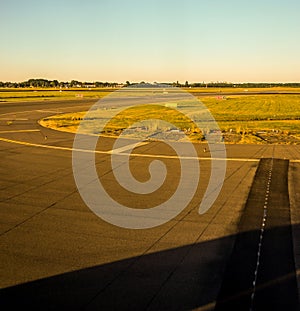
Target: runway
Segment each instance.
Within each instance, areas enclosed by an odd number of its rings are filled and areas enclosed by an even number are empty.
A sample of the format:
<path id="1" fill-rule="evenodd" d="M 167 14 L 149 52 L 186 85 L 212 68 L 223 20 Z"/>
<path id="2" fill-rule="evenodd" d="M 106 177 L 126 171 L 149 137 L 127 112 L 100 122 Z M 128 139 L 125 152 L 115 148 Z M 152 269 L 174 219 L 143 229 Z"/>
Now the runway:
<path id="1" fill-rule="evenodd" d="M 72 168 L 72 149 L 74 134 L 55 131 L 41 127 L 37 122 L 41 118 L 60 113 L 87 110 L 93 104 L 92 100 L 61 101 L 45 101 L 30 103 L 0 103 L 0 145 L 1 163 L 0 167 L 1 259 L 1 304 L 6 308 L 16 306 L 28 306 L 32 309 L 52 309 L 56 308 L 98 310 L 110 309 L 131 310 L 150 310 L 167 309 L 172 310 L 213 309 L 220 296 L 222 285 L 240 229 L 239 225 L 255 175 L 261 159 L 285 159 L 287 163 L 288 188 L 292 222 L 291 231 L 293 243 L 289 249 L 294 256 L 295 264 L 299 270 L 299 212 L 296 208 L 300 206 L 300 147 L 290 145 L 227 145 L 227 171 L 222 190 L 213 206 L 203 215 L 198 215 L 198 207 L 207 186 L 210 174 L 209 153 L 203 153 L 203 145 L 196 145 L 197 156 L 201 169 L 201 180 L 194 196 L 186 208 L 172 220 L 158 227 L 145 230 L 131 230 L 113 226 L 95 215 L 86 205 L 80 196 L 74 180 Z M 126 191 L 116 186 L 110 163 L 112 139 L 103 137 L 96 154 L 96 165 L 99 176 L 108 191 L 117 201 L 134 208 L 149 208 L 158 203 L 169 198 L 175 187 L 178 176 L 178 160 L 162 142 L 151 142 L 135 149 L 130 164 L 138 180 L 146 180 L 149 172 L 143 167 L 158 158 L 166 164 L 168 171 L 167 184 L 155 195 L 133 197 Z M 290 226 L 289 218 L 283 223 L 279 220 L 275 226 L 280 229 Z M 264 284 L 275 281 L 270 273 L 264 280 Z M 295 271 L 287 270 L 296 277 Z"/>

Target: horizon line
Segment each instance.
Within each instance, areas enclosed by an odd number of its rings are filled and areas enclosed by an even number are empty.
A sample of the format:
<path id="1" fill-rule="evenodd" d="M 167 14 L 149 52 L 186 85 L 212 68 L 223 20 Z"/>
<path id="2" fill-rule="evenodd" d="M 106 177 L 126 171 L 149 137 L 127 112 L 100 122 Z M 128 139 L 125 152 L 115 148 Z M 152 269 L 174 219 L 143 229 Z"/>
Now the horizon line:
<path id="1" fill-rule="evenodd" d="M 37 78 L 30 78 L 26 80 L 22 80 L 14 81 L 12 80 L 8 81 L 0 80 L 0 83 L 23 83 L 28 82 L 31 80 L 43 80 L 51 82 L 56 81 L 59 83 L 71 83 L 72 81 L 80 83 L 96 83 L 123 84 L 127 85 L 127 81 L 131 84 L 147 83 L 152 84 L 172 84 L 176 83 L 182 85 L 187 83 L 190 84 L 295 84 L 300 83 L 300 81 L 262 81 L 258 82 L 250 81 L 218 81 L 220 80 L 212 81 L 192 81 L 186 80 L 182 82 L 178 80 L 168 81 L 163 82 L 157 81 L 152 81 L 152 82 L 145 80 L 135 81 L 126 80 L 125 82 L 104 80 L 83 80 L 73 79 L 63 80 L 44 78 L 41 77 Z"/>

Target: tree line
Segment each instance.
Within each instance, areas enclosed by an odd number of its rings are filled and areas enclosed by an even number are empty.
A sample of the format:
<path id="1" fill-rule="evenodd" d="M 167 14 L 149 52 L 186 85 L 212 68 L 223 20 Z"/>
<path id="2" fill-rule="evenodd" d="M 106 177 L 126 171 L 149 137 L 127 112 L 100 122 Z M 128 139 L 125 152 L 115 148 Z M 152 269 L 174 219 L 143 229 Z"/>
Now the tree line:
<path id="1" fill-rule="evenodd" d="M 79 87 L 85 87 L 89 88 L 94 87 L 115 87 L 119 86 L 119 84 L 115 82 L 98 82 L 100 81 L 92 82 L 83 82 L 75 80 L 72 80 L 67 82 L 55 80 L 39 79 L 29 79 L 29 80 L 21 82 L 4 82 L 0 81 L 0 87 L 24 88 L 34 87 L 45 88 L 53 88 L 53 87 L 57 88 L 62 87 L 60 88 Z"/>
<path id="2" fill-rule="evenodd" d="M 56 80 L 38 79 L 30 79 L 23 82 L 4 82 L 0 81 L 0 87 L 5 88 L 37 88 L 35 87 L 44 88 L 70 88 L 79 87 L 83 88 L 102 87 L 123 87 L 135 85 L 144 84 L 145 82 L 143 81 L 139 83 L 132 83 L 128 81 L 124 83 L 108 82 L 85 82 L 74 80 L 67 82 L 60 81 Z M 176 87 L 192 87 L 215 88 L 229 88 L 233 87 L 242 88 L 258 88 L 281 87 L 300 87 L 300 82 L 282 83 L 270 83 L 264 82 L 258 83 L 248 82 L 242 83 L 220 82 L 211 82 L 207 83 L 203 82 L 190 83 L 186 80 L 184 84 L 177 81 L 175 82 L 168 82 L 159 84 L 168 85 Z"/>
<path id="3" fill-rule="evenodd" d="M 220 88 L 230 88 L 234 87 L 241 88 L 259 88 L 280 87 L 300 87 L 300 82 L 280 83 L 261 82 L 257 83 L 253 82 L 233 83 L 229 82 L 212 82 L 206 83 L 204 82 L 190 83 L 187 81 L 184 83 L 180 83 L 177 81 L 178 82 L 174 82 L 170 85 L 180 87 L 189 87 Z"/>

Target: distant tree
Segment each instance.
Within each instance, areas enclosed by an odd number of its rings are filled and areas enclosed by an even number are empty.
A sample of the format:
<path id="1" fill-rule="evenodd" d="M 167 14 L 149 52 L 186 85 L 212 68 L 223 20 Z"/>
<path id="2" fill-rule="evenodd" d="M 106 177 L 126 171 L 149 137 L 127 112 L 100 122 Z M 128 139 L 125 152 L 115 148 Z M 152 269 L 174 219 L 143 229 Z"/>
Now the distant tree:
<path id="1" fill-rule="evenodd" d="M 70 87 L 73 87 L 82 86 L 82 82 L 80 82 L 76 80 L 71 80 L 70 84 L 69 82 Z"/>
<path id="2" fill-rule="evenodd" d="M 58 87 L 59 85 L 59 84 L 58 80 L 54 80 L 50 82 L 50 86 L 53 87 Z"/>
<path id="3" fill-rule="evenodd" d="M 95 84 L 96 87 L 103 87 L 103 82 L 96 81 Z"/>
<path id="4" fill-rule="evenodd" d="M 126 86 L 130 86 L 131 83 L 128 81 L 126 81 Z"/>
<path id="5" fill-rule="evenodd" d="M 67 86 L 67 82 L 65 82 L 61 81 L 59 84 L 60 87 L 66 87 Z"/>

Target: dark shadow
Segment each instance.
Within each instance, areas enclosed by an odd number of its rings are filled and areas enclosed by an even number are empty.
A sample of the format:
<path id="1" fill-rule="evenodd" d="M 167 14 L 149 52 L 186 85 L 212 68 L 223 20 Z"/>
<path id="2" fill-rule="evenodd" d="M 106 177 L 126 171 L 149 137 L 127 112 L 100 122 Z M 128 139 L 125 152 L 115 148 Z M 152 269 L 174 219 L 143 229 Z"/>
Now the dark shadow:
<path id="1" fill-rule="evenodd" d="M 190 310 L 198 308 L 205 310 L 246 310 L 290 310 L 299 310 L 299 305 L 293 246 L 292 229 L 290 222 L 290 210 L 287 183 L 288 160 L 263 159 L 258 166 L 239 225 L 239 234 L 209 241 L 187 245 L 180 247 L 71 272 L 3 289 L 0 293 L 2 311 L 24 308 L 32 310 L 156 310 Z M 261 245 L 258 264 L 258 253 L 260 241 Z M 262 220 L 266 218 L 265 224 L 262 228 Z M 296 224 L 295 232 L 300 230 Z"/>
<path id="2" fill-rule="evenodd" d="M 299 310 L 296 275 L 293 271 L 295 266 L 293 244 L 292 228 L 290 224 L 290 210 L 288 186 L 288 173 L 289 161 L 280 159 L 261 159 L 250 190 L 244 210 L 239 223 L 239 232 L 226 270 L 216 306 L 216 310 L 282 310 L 286 308 L 290 310 Z"/>
<path id="3" fill-rule="evenodd" d="M 222 256 L 222 250 L 227 249 L 233 243 L 234 235 L 224 238 L 163 251 L 151 254 L 84 269 L 55 276 L 7 288 L 0 290 L 1 310 L 10 310 L 17 308 L 36 310 L 88 310 L 189 310 L 205 306 L 205 310 L 215 309 L 213 304 L 218 297 L 225 266 L 229 258 Z M 256 294 L 261 303 L 271 310 L 280 310 L 284 307 L 289 310 L 295 310 L 299 307 L 298 302 L 294 260 L 290 258 L 278 266 L 274 266 L 272 257 L 266 257 L 261 269 L 270 266 L 267 272 L 261 270 L 263 276 L 259 283 Z M 228 279 L 230 271 L 227 266 L 225 274 L 228 290 L 219 297 L 221 303 L 224 298 L 232 302 L 243 302 L 243 308 L 225 308 L 228 304 L 217 303 L 218 309 L 229 310 L 249 310 L 249 298 L 251 294 L 256 260 L 255 256 L 251 256 L 243 262 L 229 261 L 228 267 L 239 266 Z M 286 226 L 267 230 L 269 237 L 277 238 L 285 234 L 290 227 Z M 260 232 L 252 231 L 238 235 L 238 239 L 251 240 L 257 236 Z M 278 289 L 282 291 L 282 295 L 278 295 Z M 280 243 L 276 243 L 278 252 Z M 241 271 L 239 275 L 234 272 Z"/>

